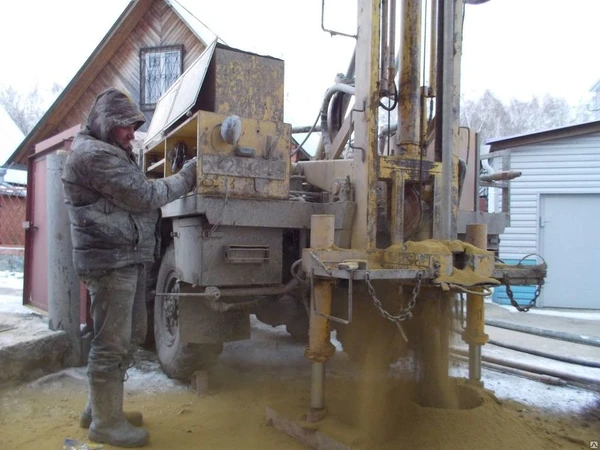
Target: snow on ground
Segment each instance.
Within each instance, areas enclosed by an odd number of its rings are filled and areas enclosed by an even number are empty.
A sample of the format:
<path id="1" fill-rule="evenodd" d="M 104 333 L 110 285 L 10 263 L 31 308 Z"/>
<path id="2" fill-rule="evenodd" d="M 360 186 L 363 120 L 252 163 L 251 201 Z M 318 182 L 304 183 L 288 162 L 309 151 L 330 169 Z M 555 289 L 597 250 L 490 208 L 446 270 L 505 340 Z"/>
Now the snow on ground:
<path id="1" fill-rule="evenodd" d="M 0 313 L 19 314 L 33 314 L 32 310 L 22 305 L 23 274 L 22 272 L 0 271 Z"/>
<path id="2" fill-rule="evenodd" d="M 482 381 L 485 388 L 491 390 L 497 398 L 504 400 L 511 400 L 525 404 L 533 408 L 537 408 L 559 414 L 576 413 L 590 407 L 600 400 L 600 393 L 572 386 L 557 386 L 545 384 L 541 382 L 522 377 L 507 374 L 483 367 L 482 372 Z M 468 364 L 461 364 L 451 369 L 451 376 L 468 378 Z"/>
<path id="3" fill-rule="evenodd" d="M 11 289 L 22 290 L 23 286 L 23 273 L 21 272 L 4 271 L 0 271 L 0 288 L 7 288 Z"/>

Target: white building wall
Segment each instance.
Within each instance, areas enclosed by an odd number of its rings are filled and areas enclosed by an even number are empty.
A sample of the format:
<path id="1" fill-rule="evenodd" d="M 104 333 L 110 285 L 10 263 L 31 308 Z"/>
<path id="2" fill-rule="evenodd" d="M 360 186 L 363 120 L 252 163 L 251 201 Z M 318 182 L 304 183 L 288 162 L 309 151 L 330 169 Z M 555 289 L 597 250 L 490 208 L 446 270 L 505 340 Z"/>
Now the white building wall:
<path id="1" fill-rule="evenodd" d="M 567 138 L 519 147 L 510 151 L 510 169 L 522 172 L 522 176 L 511 181 L 510 198 L 510 225 L 500 237 L 500 258 L 504 260 L 518 260 L 531 253 L 538 253 L 539 246 L 538 239 L 540 209 L 540 194 L 571 194 L 600 193 L 600 134 Z M 576 218 L 564 218 L 572 221 L 576 224 Z M 493 168 L 500 170 L 496 163 Z M 498 195 L 496 209 L 500 200 Z"/>

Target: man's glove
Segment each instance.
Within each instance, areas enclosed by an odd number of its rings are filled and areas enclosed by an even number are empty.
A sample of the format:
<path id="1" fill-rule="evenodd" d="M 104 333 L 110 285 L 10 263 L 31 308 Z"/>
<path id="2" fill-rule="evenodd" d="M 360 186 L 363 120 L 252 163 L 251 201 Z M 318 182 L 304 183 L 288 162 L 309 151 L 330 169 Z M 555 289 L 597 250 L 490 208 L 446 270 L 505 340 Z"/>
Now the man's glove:
<path id="1" fill-rule="evenodd" d="M 186 161 L 183 165 L 182 169 L 184 169 L 192 165 L 194 166 L 193 170 L 195 171 L 197 164 L 197 157 L 193 157 L 192 159 Z"/>
<path id="2" fill-rule="evenodd" d="M 182 168 L 179 173 L 187 180 L 190 186 L 188 190 L 190 191 L 194 189 L 196 184 L 197 172 L 196 170 L 197 166 L 197 157 L 195 157 L 185 162 Z"/>

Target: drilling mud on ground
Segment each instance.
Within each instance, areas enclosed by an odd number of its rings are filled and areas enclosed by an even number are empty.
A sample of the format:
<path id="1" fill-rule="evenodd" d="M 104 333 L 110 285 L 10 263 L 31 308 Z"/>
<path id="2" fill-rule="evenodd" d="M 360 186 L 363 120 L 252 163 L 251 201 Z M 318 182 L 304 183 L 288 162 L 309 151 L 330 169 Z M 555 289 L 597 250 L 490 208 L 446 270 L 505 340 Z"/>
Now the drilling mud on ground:
<path id="1" fill-rule="evenodd" d="M 490 391 L 467 388 L 460 377 L 451 378 L 450 383 L 456 390 L 459 410 L 419 406 L 414 393 L 418 391 L 401 368 L 402 362 L 395 365 L 387 376 L 361 374 L 341 351 L 329 362 L 326 388 L 329 417 L 322 425 L 322 432 L 348 440 L 357 436 L 353 443 L 356 448 L 386 449 L 447 449 L 451 450 L 492 449 L 589 449 L 589 442 L 600 437 L 599 403 L 594 404 L 595 394 L 582 392 L 564 386 L 561 395 L 571 395 L 573 399 L 585 398 L 589 411 L 580 411 L 575 408 L 555 414 L 509 400 L 498 400 Z M 227 344 L 218 367 L 209 373 L 209 395 L 199 396 L 190 385 L 168 379 L 161 371 L 153 353 L 139 352 L 137 368 L 130 370 L 130 378 L 126 383 L 126 409 L 143 411 L 145 425 L 150 433 L 149 449 L 302 449 L 304 445 L 266 423 L 265 414 L 267 406 L 275 408 L 282 405 L 295 411 L 306 411 L 310 403 L 310 366 L 303 356 L 303 346 L 292 341 L 283 331 L 253 322 L 253 340 Z M 86 432 L 78 427 L 78 415 L 86 400 L 85 367 L 67 370 L 20 386 L 5 387 L 0 390 L 0 449 L 60 449 L 65 437 L 86 441 Z M 539 388 L 519 378 L 507 376 L 494 377 L 487 374 L 486 384 L 505 385 L 526 397 Z M 464 377 L 464 365 L 453 370 Z M 564 397 L 563 403 L 567 404 L 573 400 Z M 548 390 L 549 397 L 558 395 Z"/>

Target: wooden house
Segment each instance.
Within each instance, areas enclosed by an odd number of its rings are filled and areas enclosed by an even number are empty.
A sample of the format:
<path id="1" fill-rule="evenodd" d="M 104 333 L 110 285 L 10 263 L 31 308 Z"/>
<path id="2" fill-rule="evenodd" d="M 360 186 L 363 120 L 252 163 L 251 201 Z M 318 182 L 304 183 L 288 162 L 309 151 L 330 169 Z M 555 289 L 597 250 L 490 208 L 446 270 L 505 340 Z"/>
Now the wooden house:
<path id="1" fill-rule="evenodd" d="M 48 242 L 47 227 L 46 156 L 61 150 L 69 150 L 72 139 L 86 121 L 86 117 L 97 95 L 109 87 L 116 87 L 127 91 L 140 106 L 149 121 L 140 131 L 145 131 L 152 116 L 157 100 L 184 71 L 189 67 L 216 38 L 198 19 L 176 2 L 165 0 L 132 0 L 100 43 L 44 116 L 5 163 L 14 168 L 20 167 L 28 169 L 28 186 L 25 253 L 24 303 L 47 311 L 47 252 Z"/>
<path id="2" fill-rule="evenodd" d="M 18 266 L 22 267 L 23 260 L 25 235 L 22 224 L 26 216 L 26 171 L 0 167 L 0 269 L 5 266 L 4 262 L 8 259 L 19 259 Z M 0 106 L 0 128 L 4 137 L 0 143 L 0 166 L 1 166 L 23 139 L 24 135 L 7 112 L 4 107 Z"/>

